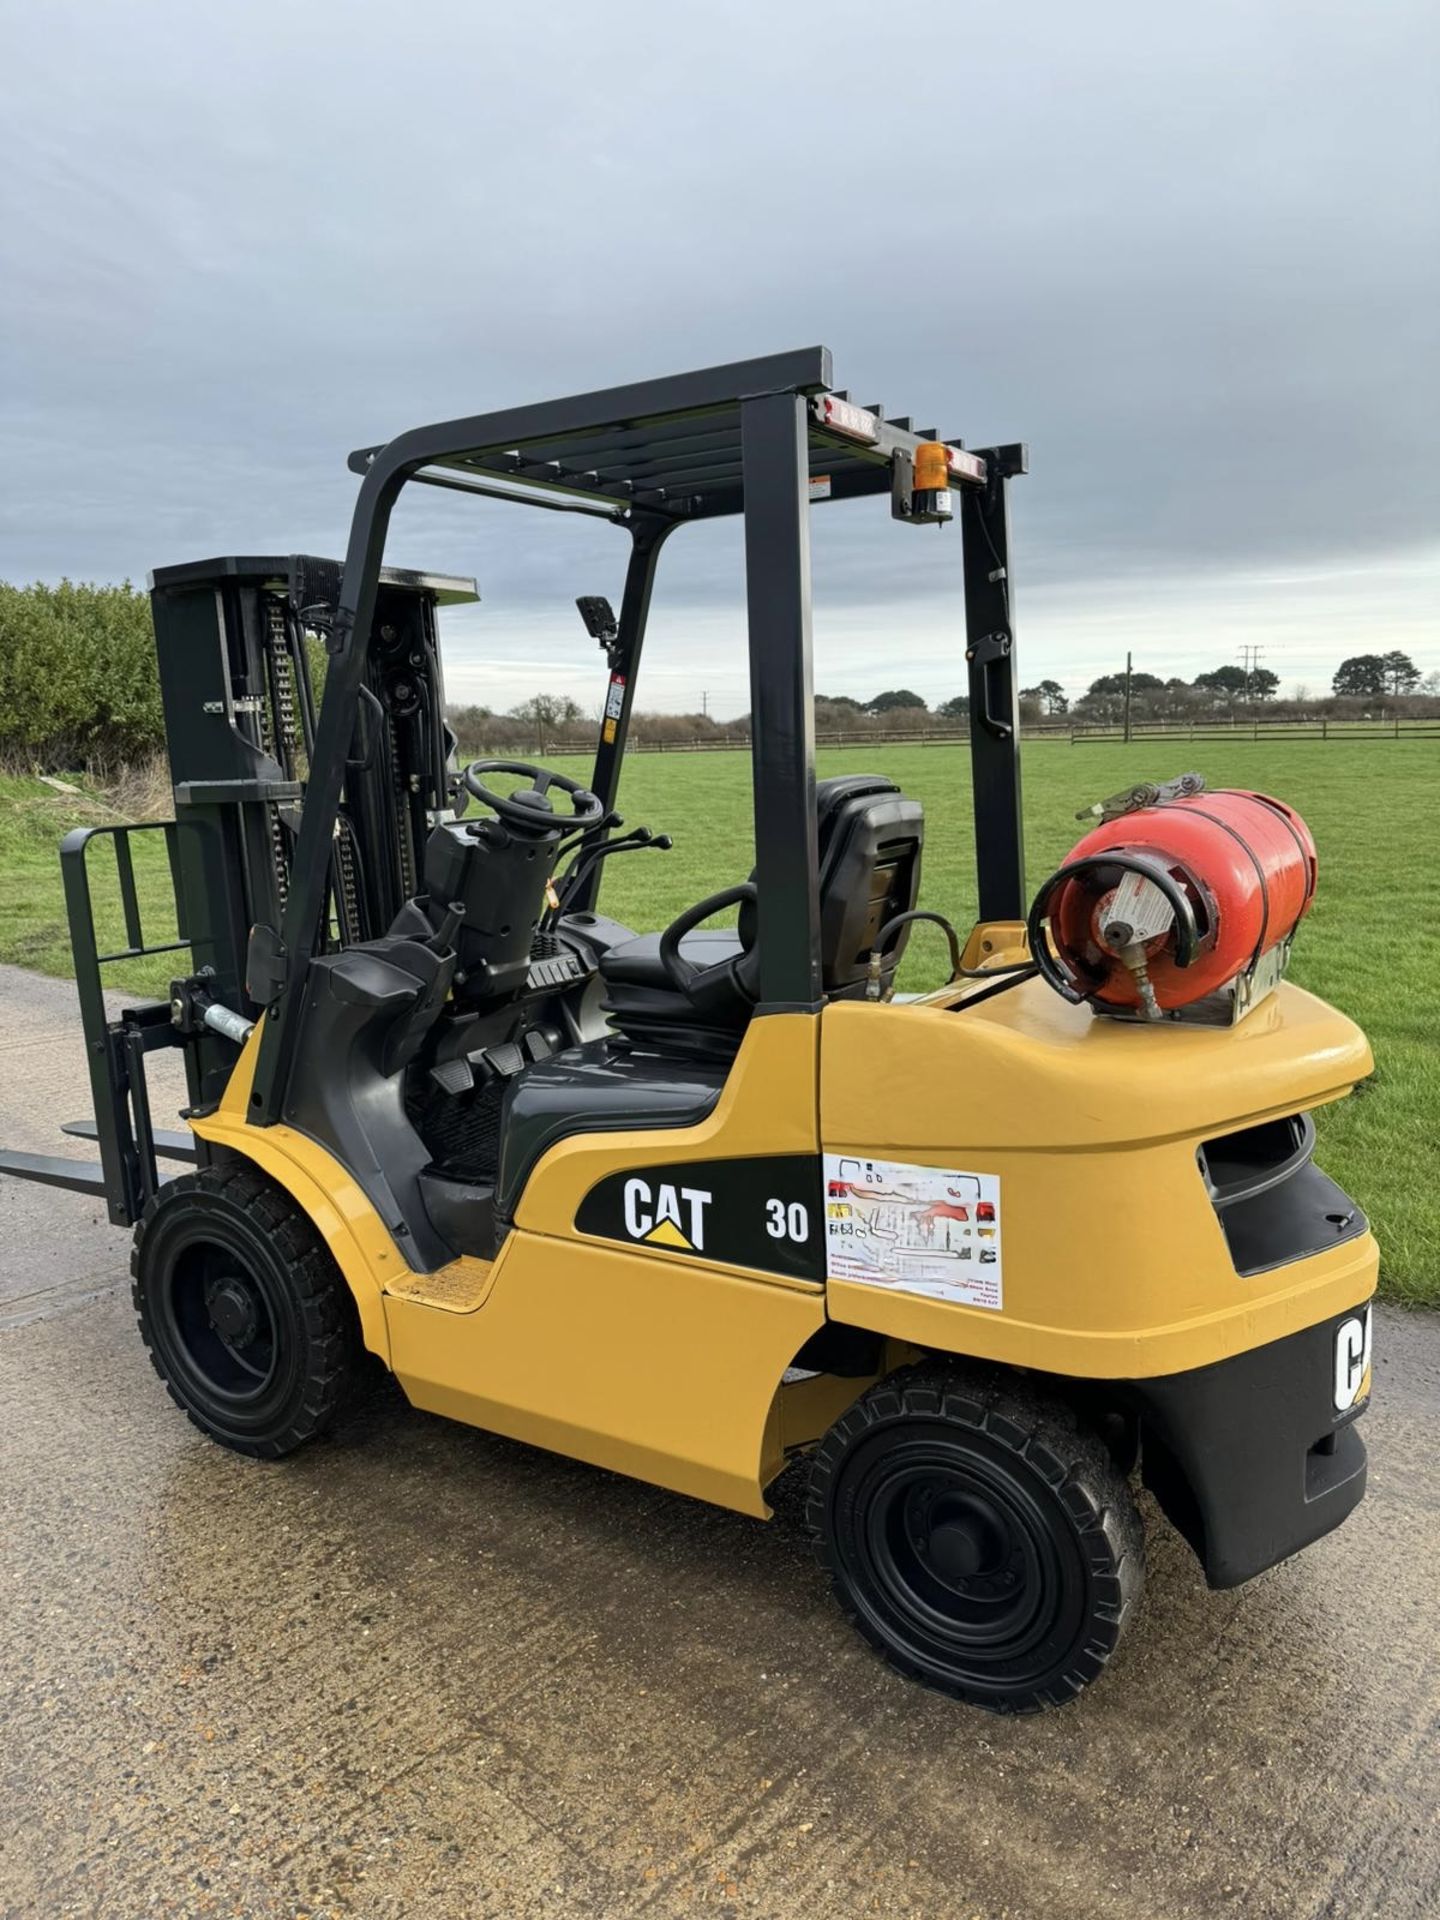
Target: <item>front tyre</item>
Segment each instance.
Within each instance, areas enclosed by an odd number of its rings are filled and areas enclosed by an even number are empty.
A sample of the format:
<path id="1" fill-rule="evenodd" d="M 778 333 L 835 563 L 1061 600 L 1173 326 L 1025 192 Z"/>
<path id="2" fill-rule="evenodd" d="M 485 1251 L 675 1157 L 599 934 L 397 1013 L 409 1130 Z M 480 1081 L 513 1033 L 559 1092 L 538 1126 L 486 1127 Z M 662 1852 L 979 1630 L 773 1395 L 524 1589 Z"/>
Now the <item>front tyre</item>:
<path id="1" fill-rule="evenodd" d="M 289 1453 L 329 1425 L 353 1391 L 362 1354 L 357 1314 L 346 1283 L 307 1216 L 287 1193 L 246 1164 L 206 1169 L 167 1183 L 149 1203 L 137 1227 L 132 1261 L 133 1298 L 143 1340 L 171 1396 L 197 1426 L 226 1447 L 250 1456 L 273 1458 Z"/>
<path id="2" fill-rule="evenodd" d="M 864 1636 L 901 1672 L 972 1704 L 999 1713 L 1031 1712 L 1064 1703 L 1102 1673 L 1135 1609 L 1143 1586 L 1143 1529 L 1130 1489 L 1098 1435 L 1080 1426 L 1068 1408 L 1018 1381 L 996 1380 L 944 1366 L 923 1365 L 878 1383 L 836 1422 L 815 1452 L 805 1517 L 840 1604 Z"/>

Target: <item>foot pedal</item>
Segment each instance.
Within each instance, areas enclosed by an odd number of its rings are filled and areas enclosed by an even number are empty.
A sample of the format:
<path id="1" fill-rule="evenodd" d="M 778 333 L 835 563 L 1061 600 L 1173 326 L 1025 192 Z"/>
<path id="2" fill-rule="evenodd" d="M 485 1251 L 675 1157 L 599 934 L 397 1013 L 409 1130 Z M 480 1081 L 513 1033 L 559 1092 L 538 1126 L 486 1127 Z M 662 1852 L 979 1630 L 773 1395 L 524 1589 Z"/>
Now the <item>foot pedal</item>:
<path id="1" fill-rule="evenodd" d="M 479 1053 L 478 1058 L 493 1074 L 503 1079 L 511 1078 L 525 1067 L 527 1059 L 523 1045 L 514 1041 L 500 1044 Z"/>
<path id="2" fill-rule="evenodd" d="M 451 1096 L 457 1096 L 471 1090 L 475 1083 L 473 1070 L 468 1059 L 459 1057 L 431 1068 L 429 1078 L 440 1091 Z"/>

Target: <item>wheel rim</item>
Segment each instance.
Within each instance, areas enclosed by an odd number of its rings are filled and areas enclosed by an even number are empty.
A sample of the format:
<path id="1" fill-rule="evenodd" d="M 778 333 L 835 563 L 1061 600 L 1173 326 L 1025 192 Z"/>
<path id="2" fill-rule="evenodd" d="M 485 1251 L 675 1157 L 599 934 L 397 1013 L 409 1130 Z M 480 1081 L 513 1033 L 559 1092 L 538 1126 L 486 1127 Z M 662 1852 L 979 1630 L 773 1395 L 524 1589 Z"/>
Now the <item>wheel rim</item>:
<path id="1" fill-rule="evenodd" d="M 172 1266 L 166 1290 L 170 1321 L 191 1371 L 205 1383 L 209 1391 L 232 1401 L 255 1400 L 270 1385 L 276 1372 L 276 1326 L 263 1284 L 228 1249 L 199 1246 L 188 1249 Z"/>
<path id="2" fill-rule="evenodd" d="M 185 1401 L 226 1431 L 243 1434 L 264 1429 L 291 1391 L 298 1359 L 293 1311 L 266 1258 L 267 1248 L 249 1245 L 244 1225 L 212 1214 L 171 1237 L 148 1288 L 153 1332 L 174 1386 Z"/>
<path id="3" fill-rule="evenodd" d="M 853 1518 L 837 1541 L 860 1604 L 884 1638 L 933 1677 L 980 1692 L 1040 1687 L 1065 1666 L 1085 1618 L 1090 1573 L 1073 1526 L 1052 1491 L 1022 1460 L 1007 1455 L 984 1437 L 937 1429 L 868 1449 L 843 1479 L 837 1499 Z"/>

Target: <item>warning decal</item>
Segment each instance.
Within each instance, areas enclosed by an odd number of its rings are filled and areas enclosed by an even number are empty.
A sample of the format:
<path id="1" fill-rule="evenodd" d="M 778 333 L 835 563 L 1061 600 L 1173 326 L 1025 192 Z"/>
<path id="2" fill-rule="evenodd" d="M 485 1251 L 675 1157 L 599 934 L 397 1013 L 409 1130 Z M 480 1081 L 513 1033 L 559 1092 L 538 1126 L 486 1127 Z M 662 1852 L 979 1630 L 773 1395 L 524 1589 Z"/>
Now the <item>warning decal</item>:
<path id="1" fill-rule="evenodd" d="M 1000 1184 L 998 1175 L 945 1170 L 913 1164 L 825 1154 L 826 1275 L 996 1311 L 1003 1307 Z"/>

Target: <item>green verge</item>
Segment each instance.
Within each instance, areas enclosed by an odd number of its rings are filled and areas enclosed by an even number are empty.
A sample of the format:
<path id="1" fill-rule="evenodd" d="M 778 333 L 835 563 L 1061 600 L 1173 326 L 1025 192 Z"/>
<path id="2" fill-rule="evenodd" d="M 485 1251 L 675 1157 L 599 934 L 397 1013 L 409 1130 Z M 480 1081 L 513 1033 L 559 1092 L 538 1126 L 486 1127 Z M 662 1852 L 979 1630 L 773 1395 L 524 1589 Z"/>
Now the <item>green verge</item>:
<path id="1" fill-rule="evenodd" d="M 1382 1288 L 1392 1300 L 1440 1306 L 1440 1057 L 1433 952 L 1439 905 L 1435 848 L 1440 839 L 1440 751 L 1427 740 L 1290 742 L 1030 744 L 1024 754 L 1025 813 L 1031 883 L 1053 870 L 1082 830 L 1073 817 L 1079 807 L 1135 781 L 1196 768 L 1212 783 L 1274 791 L 1301 810 L 1317 837 L 1321 866 L 1318 900 L 1297 941 L 1291 978 L 1350 1013 L 1370 1034 L 1377 1072 L 1356 1094 L 1318 1114 L 1321 1161 L 1369 1212 L 1382 1245 Z M 754 858 L 749 766 L 743 753 L 632 755 L 619 802 L 628 819 L 674 835 L 674 852 L 624 855 L 608 866 L 604 910 L 641 929 L 661 926 L 691 902 L 744 876 Z M 55 847 L 67 825 L 112 823 L 117 816 L 33 781 L 0 779 L 0 959 L 61 976 L 71 971 Z M 976 911 L 968 752 L 957 747 L 881 747 L 820 753 L 819 774 L 880 770 L 924 803 L 928 820 L 922 902 L 967 926 Z M 163 853 L 158 837 L 136 864 L 147 929 L 169 937 Z M 920 990 L 944 978 L 943 943 L 935 930 L 920 929 L 907 956 L 902 987 Z M 168 970 L 124 961 L 109 970 L 114 985 L 137 991 L 162 992 Z M 115 886 L 100 879 L 113 864 L 96 849 L 96 899 L 108 931 L 120 933 Z"/>

